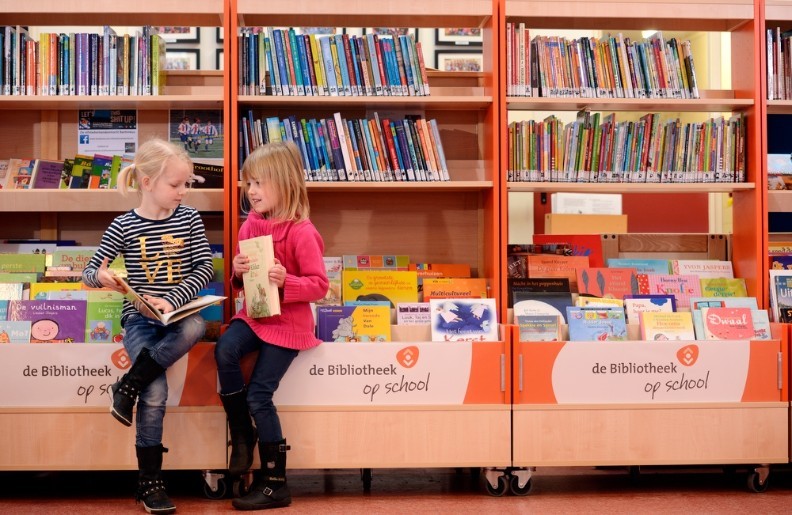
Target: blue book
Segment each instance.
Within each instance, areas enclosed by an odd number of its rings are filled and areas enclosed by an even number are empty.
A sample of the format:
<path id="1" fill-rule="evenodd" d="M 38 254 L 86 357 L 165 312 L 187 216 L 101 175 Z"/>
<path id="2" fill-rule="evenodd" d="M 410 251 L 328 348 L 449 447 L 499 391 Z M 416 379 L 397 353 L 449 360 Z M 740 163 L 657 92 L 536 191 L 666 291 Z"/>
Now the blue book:
<path id="1" fill-rule="evenodd" d="M 329 180 L 334 179 L 331 175 L 329 161 L 324 151 L 324 139 L 319 122 L 315 119 L 311 119 L 308 123 L 308 129 L 311 134 L 311 139 L 314 144 L 314 148 L 317 158 L 318 165 L 324 179 Z"/>
<path id="2" fill-rule="evenodd" d="M 379 181 L 385 179 L 380 168 L 377 160 L 378 154 L 375 150 L 368 120 L 359 120 L 359 125 L 366 154 L 371 165 L 372 173 Z"/>
<path id="3" fill-rule="evenodd" d="M 331 44 L 335 44 L 331 40 L 332 36 L 328 36 L 319 38 L 321 54 L 324 64 L 324 76 L 328 86 L 328 91 L 331 96 L 338 96 L 339 92 L 335 74 L 335 68 L 334 61 L 332 57 Z"/>
<path id="4" fill-rule="evenodd" d="M 395 51 L 393 38 L 384 38 L 382 48 L 383 57 L 386 63 L 390 89 L 392 95 L 400 96 L 401 92 L 401 83 L 398 70 L 398 64 Z"/>
<path id="5" fill-rule="evenodd" d="M 401 128 L 401 134 L 403 135 L 403 139 L 406 144 L 403 148 L 406 148 L 408 158 L 417 180 L 426 180 L 426 178 L 422 171 L 421 167 L 418 161 L 408 124 L 408 120 L 399 121 L 397 127 L 397 134 Z"/>
<path id="6" fill-rule="evenodd" d="M 350 72 L 350 76 L 354 75 L 357 86 L 357 95 L 364 95 L 365 91 L 364 84 L 359 65 L 360 61 L 358 57 L 358 50 L 355 42 L 356 38 L 354 36 L 350 37 L 344 34 L 345 40 L 345 44 L 348 43 L 348 46 L 352 64 L 352 69 Z"/>
<path id="7" fill-rule="evenodd" d="M 315 86 L 311 80 L 309 64 L 309 55 L 306 46 L 305 37 L 301 35 L 294 35 L 299 56 L 300 68 L 305 95 L 315 95 Z"/>
<path id="8" fill-rule="evenodd" d="M 329 139 L 327 136 L 325 121 L 312 119 L 311 121 L 317 136 L 318 147 L 321 153 L 324 166 L 328 173 L 328 177 L 332 180 L 338 180 L 338 176 L 337 173 L 332 173 L 332 169 L 333 169 L 328 149 Z"/>
<path id="9" fill-rule="evenodd" d="M 622 308 L 604 308 L 600 307 L 594 308 L 574 307 L 567 307 L 567 320 L 569 332 L 569 341 L 627 341 L 627 330 L 624 311 Z"/>
<path id="10" fill-rule="evenodd" d="M 354 123 L 351 119 L 347 119 L 346 122 L 350 141 L 357 170 L 362 175 L 364 180 L 369 181 L 371 180 L 370 171 L 364 169 L 360 155 L 360 146 L 358 142 L 358 133 L 356 133 Z"/>
<path id="11" fill-rule="evenodd" d="M 288 40 L 287 44 L 291 50 L 291 64 L 293 68 L 297 95 L 305 95 L 304 80 L 302 70 L 302 61 L 297 40 L 296 34 L 293 28 L 289 28 L 287 34 Z"/>
<path id="12" fill-rule="evenodd" d="M 271 41 L 270 37 L 264 36 L 264 47 L 265 57 L 267 65 L 267 69 L 269 72 L 269 81 L 271 89 L 271 94 L 275 96 L 279 85 L 278 82 L 278 78 L 273 63 Z"/>
<path id="13" fill-rule="evenodd" d="M 409 94 L 413 95 L 417 92 L 417 88 L 415 86 L 415 81 L 413 77 L 413 68 L 409 50 L 409 41 L 408 36 L 404 35 L 398 36 L 398 41 L 401 46 L 407 83 L 408 90 Z"/>
<path id="14" fill-rule="evenodd" d="M 343 43 L 343 36 L 338 34 L 334 36 L 338 59 L 338 67 L 341 74 L 343 85 L 343 91 L 346 96 L 351 96 L 352 94 L 351 85 L 349 75 L 349 71 L 347 67 L 346 54 Z"/>
<path id="15" fill-rule="evenodd" d="M 31 321 L 12 321 L 0 320 L 0 344 L 4 344 L 9 343 L 13 344 L 18 343 L 30 343 L 31 329 Z"/>
<path id="16" fill-rule="evenodd" d="M 286 63 L 286 57 L 284 45 L 283 32 L 280 28 L 273 30 L 273 39 L 275 47 L 275 54 L 280 75 L 280 81 L 283 95 L 292 95 L 292 88 Z"/>
<path id="17" fill-rule="evenodd" d="M 300 120 L 300 128 L 303 140 L 305 144 L 308 160 L 307 164 L 310 170 L 318 172 L 319 168 L 318 160 L 315 151 L 315 146 L 307 126 L 307 122 L 304 118 Z"/>
<path id="18" fill-rule="evenodd" d="M 365 36 L 369 53 L 371 70 L 374 80 L 374 95 L 381 95 L 385 94 L 383 91 L 383 86 L 379 71 L 379 64 L 376 47 L 376 34 L 366 34 Z"/>
<path id="19" fill-rule="evenodd" d="M 669 260 L 661 259 L 643 259 L 621 258 L 607 258 L 607 268 L 634 268 L 638 274 L 670 274 Z"/>

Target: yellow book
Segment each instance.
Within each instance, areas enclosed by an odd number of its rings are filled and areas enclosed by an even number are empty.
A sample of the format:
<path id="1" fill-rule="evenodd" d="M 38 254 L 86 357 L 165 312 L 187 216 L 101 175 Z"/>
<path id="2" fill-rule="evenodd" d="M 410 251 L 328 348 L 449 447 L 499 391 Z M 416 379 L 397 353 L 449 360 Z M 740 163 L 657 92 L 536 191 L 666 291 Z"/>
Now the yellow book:
<path id="1" fill-rule="evenodd" d="M 325 77 L 324 61 L 321 57 L 320 47 L 315 34 L 310 34 L 309 38 L 316 79 L 316 82 L 319 95 L 323 96 L 329 94 L 329 93 Z"/>
<path id="2" fill-rule="evenodd" d="M 400 302 L 418 302 L 417 274 L 413 271 L 362 271 L 344 270 L 342 276 L 343 298 L 344 302 L 352 301 L 373 300 L 389 301 L 393 307 Z"/>
<path id="3" fill-rule="evenodd" d="M 323 341 L 350 342 L 374 342 L 391 340 L 391 309 L 387 306 L 361 305 L 359 306 L 318 306 L 316 314 L 317 318 L 317 337 Z"/>

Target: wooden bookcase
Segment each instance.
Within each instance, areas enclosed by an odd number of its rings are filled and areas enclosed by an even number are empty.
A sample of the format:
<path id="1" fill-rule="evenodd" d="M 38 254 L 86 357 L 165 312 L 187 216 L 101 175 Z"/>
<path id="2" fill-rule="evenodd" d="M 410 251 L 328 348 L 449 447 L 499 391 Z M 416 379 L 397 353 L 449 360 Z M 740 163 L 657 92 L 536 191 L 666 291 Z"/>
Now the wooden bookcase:
<path id="1" fill-rule="evenodd" d="M 224 111 L 224 127 L 228 127 L 227 80 L 223 72 L 195 71 L 191 72 L 168 72 L 164 94 L 159 96 L 0 96 L 0 157 L 64 159 L 77 154 L 78 109 L 136 109 L 138 116 L 138 139 L 141 143 L 154 136 L 169 137 L 169 109 L 216 109 Z M 137 469 L 132 432 L 111 420 L 104 408 L 7 408 L 0 408 L 4 437 L 1 452 L 0 468 L 13 470 L 100 469 Z M 137 196 L 123 197 L 115 191 L 79 190 L 1 190 L 0 209 L 3 220 L 0 238 L 74 239 L 83 245 L 98 245 L 104 231 L 114 217 L 137 205 Z M 165 26 L 182 25 L 227 28 L 227 3 L 223 0 L 195 0 L 186 11 L 183 2 L 172 0 L 141 0 L 130 3 L 112 3 L 95 0 L 79 1 L 45 0 L 24 5 L 10 0 L 0 0 L 0 25 L 92 27 L 100 32 L 102 25 L 127 26 L 144 25 Z M 175 443 L 190 433 L 191 445 L 175 445 L 165 459 L 166 468 L 224 468 L 226 458 L 224 413 L 217 407 L 205 408 L 169 408 L 165 439 Z M 228 204 L 228 188 L 194 190 L 185 202 L 201 210 L 210 243 L 223 243 L 228 250 L 226 223 Z M 28 445 L 30 441 L 47 442 L 43 445 Z M 227 140 L 225 167 L 229 167 Z"/>
<path id="2" fill-rule="evenodd" d="M 765 214 L 766 180 L 763 164 L 762 117 L 763 91 L 760 61 L 764 53 L 761 5 L 750 0 L 666 0 L 634 2 L 501 0 L 501 23 L 503 31 L 507 22 L 524 22 L 529 29 L 568 29 L 610 32 L 645 30 L 728 32 L 731 36 L 732 90 L 701 91 L 701 100 L 570 99 L 507 97 L 505 93 L 506 75 L 506 44 L 501 45 L 501 173 L 505 176 L 508 159 L 507 118 L 519 111 L 575 111 L 588 106 L 592 111 L 621 112 L 701 113 L 702 120 L 712 113 L 743 112 L 747 123 L 747 183 L 738 184 L 620 184 L 616 185 L 503 182 L 501 194 L 501 239 L 505 244 L 508 233 L 508 192 L 522 191 L 533 192 L 570 191 L 635 193 L 648 192 L 668 194 L 668 201 L 684 205 L 684 194 L 696 192 L 731 192 L 734 202 L 734 228 L 731 237 L 731 254 L 736 276 L 745 278 L 750 296 L 756 296 L 761 307 L 767 307 Z M 778 402 L 760 403 L 660 405 L 647 403 L 638 405 L 610 404 L 605 396 L 599 403 L 576 405 L 525 404 L 521 371 L 515 368 L 513 435 L 513 455 L 515 467 L 550 465 L 627 465 L 709 463 L 775 463 L 788 461 L 788 418 L 785 392 L 779 389 Z M 695 449 L 682 450 L 678 440 L 666 441 L 653 436 L 672 433 L 683 426 L 689 434 L 718 435 L 717 424 L 742 427 L 749 433 L 762 434 L 762 442 L 717 437 L 696 439 Z M 522 363 L 525 344 L 515 337 L 515 363 Z M 557 438 L 544 435 L 562 434 L 549 428 L 576 428 Z M 506 295 L 506 281 L 503 277 L 501 296 Z M 505 255 L 501 256 L 501 269 L 505 271 Z M 642 441 L 640 434 L 653 435 Z"/>
<path id="3" fill-rule="evenodd" d="M 239 66 L 231 65 L 231 118 L 234 125 L 251 110 L 258 119 L 266 116 L 331 117 L 335 111 L 349 118 L 373 117 L 374 111 L 398 118 L 415 113 L 437 121 L 449 166 L 450 182 L 307 182 L 313 222 L 325 241 L 325 256 L 352 254 L 408 254 L 412 263 L 469 263 L 474 276 L 487 278 L 493 297 L 499 298 L 499 221 L 500 177 L 498 170 L 499 109 L 497 96 L 499 28 L 497 24 L 497 0 L 373 2 L 361 0 L 293 1 L 282 3 L 263 3 L 252 0 L 231 0 L 232 34 L 240 27 L 344 26 L 361 28 L 379 26 L 431 28 L 440 27 L 482 27 L 484 71 L 476 73 L 429 73 L 431 97 L 383 97 L 241 96 L 237 90 Z M 387 406 L 279 407 L 286 436 L 292 446 L 289 465 L 297 468 L 310 467 L 508 466 L 510 459 L 510 411 L 505 390 L 500 404 L 445 406 Z M 387 445 L 363 442 L 384 427 L 388 427 Z M 232 238 L 236 239 L 242 216 L 231 219 Z M 239 48 L 234 37 L 231 46 L 232 63 L 237 63 Z M 232 206 L 239 206 L 239 189 L 231 188 Z M 237 152 L 232 153 L 232 170 L 241 169 Z M 435 445 L 432 434 L 444 434 L 443 443 Z M 454 427 L 475 427 L 482 431 L 456 431 Z M 403 339 L 420 348 L 422 340 Z M 479 450 L 484 440 L 488 449 L 483 455 Z M 495 342 L 503 351 L 507 353 L 505 342 Z M 493 368 L 493 380 L 501 372 Z"/>

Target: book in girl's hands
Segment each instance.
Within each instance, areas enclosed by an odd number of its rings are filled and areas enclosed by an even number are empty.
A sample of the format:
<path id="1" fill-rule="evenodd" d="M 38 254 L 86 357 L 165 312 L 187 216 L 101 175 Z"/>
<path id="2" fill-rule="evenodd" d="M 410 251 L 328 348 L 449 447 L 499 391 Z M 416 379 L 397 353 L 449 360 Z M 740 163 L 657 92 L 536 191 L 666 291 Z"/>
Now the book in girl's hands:
<path id="1" fill-rule="evenodd" d="M 114 276 L 116 282 L 124 291 L 124 296 L 145 316 L 160 321 L 164 326 L 182 319 L 199 311 L 205 307 L 223 301 L 226 296 L 209 295 L 198 297 L 192 301 L 168 313 L 163 313 L 159 310 L 141 295 L 136 292 L 120 277 Z M 85 317 L 83 317 L 83 332 L 85 329 Z"/>
<path id="2" fill-rule="evenodd" d="M 431 327 L 432 341 L 498 341 L 498 329 L 495 299 L 487 298 L 485 299 L 433 299 L 429 301 L 431 312 Z"/>
<path id="3" fill-rule="evenodd" d="M 269 280 L 269 270 L 275 264 L 273 240 L 271 234 L 257 237 L 239 241 L 240 253 L 247 255 L 250 260 L 250 270 L 243 274 L 243 281 L 247 314 L 252 318 L 260 318 L 281 314 L 278 287 Z"/>

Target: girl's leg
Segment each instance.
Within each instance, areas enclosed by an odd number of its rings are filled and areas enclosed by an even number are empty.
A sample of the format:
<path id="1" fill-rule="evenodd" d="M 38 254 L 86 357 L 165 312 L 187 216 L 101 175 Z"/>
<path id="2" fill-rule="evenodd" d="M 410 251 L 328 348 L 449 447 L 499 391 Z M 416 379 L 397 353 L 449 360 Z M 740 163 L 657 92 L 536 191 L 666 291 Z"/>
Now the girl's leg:
<path id="1" fill-rule="evenodd" d="M 217 363 L 220 392 L 224 395 L 233 394 L 244 390 L 245 384 L 240 365 L 241 359 L 246 355 L 259 349 L 263 343 L 248 325 L 241 321 L 235 319 L 220 337 L 215 346 L 215 358 Z"/>
<path id="2" fill-rule="evenodd" d="M 168 368 L 181 358 L 203 337 L 206 325 L 204 319 L 196 313 L 168 326 L 152 325 L 156 328 L 157 339 L 146 344 L 153 359 L 164 368 Z"/>
<path id="3" fill-rule="evenodd" d="M 281 380 L 299 351 L 269 344 L 264 342 L 259 353 L 248 388 L 248 403 L 258 429 L 259 441 L 266 443 L 277 442 L 283 439 L 280 423 L 276 408 L 272 400 L 273 394 L 277 389 Z"/>

